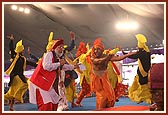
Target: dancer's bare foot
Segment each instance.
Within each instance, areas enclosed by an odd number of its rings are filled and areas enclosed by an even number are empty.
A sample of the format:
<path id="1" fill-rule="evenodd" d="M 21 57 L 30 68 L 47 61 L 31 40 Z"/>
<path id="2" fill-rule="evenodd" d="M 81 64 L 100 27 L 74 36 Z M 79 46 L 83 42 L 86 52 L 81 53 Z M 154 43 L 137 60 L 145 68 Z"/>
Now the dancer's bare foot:
<path id="1" fill-rule="evenodd" d="M 78 106 L 74 103 L 72 103 L 71 106 L 73 108 Z"/>
<path id="2" fill-rule="evenodd" d="M 76 104 L 78 107 L 82 107 L 82 104 L 81 103 L 79 104 L 76 103 Z"/>
<path id="3" fill-rule="evenodd" d="M 8 108 L 11 110 L 9 111 L 15 111 L 13 107 Z"/>
<path id="4" fill-rule="evenodd" d="M 66 111 L 69 110 L 69 107 L 67 107 L 62 110 Z"/>
<path id="5" fill-rule="evenodd" d="M 14 106 L 14 99 L 13 99 L 9 101 L 9 107 L 10 111 L 14 111 L 13 104 Z"/>
<path id="6" fill-rule="evenodd" d="M 81 104 L 73 103 L 72 105 L 72 109 L 74 107 L 82 107 L 82 105 Z"/>
<path id="7" fill-rule="evenodd" d="M 77 107 L 81 107 L 82 105 L 81 104 L 73 103 L 71 105 L 72 108 Z"/>
<path id="8" fill-rule="evenodd" d="M 148 107 L 150 107 L 150 111 L 157 111 L 158 107 L 157 109 L 157 105 L 158 104 L 154 103 L 153 104 Z"/>

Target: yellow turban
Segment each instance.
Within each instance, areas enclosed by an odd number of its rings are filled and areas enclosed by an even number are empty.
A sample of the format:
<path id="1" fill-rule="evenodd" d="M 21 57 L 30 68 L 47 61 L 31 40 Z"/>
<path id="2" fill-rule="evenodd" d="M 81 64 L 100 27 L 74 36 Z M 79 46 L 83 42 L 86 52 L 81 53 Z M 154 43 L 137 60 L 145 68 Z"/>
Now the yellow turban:
<path id="1" fill-rule="evenodd" d="M 146 44 L 147 40 L 145 36 L 142 34 L 137 34 L 136 37 L 138 41 L 138 48 L 143 48 L 146 52 L 150 52 L 148 46 Z"/>
<path id="2" fill-rule="evenodd" d="M 22 40 L 20 40 L 16 45 L 15 51 L 16 53 L 20 53 L 24 50 L 24 46 L 22 44 Z"/>
<path id="3" fill-rule="evenodd" d="M 49 38 L 48 39 L 48 43 L 46 47 L 46 51 L 50 51 L 51 48 L 54 42 L 55 41 L 51 39 L 53 39 L 53 32 L 50 32 Z"/>

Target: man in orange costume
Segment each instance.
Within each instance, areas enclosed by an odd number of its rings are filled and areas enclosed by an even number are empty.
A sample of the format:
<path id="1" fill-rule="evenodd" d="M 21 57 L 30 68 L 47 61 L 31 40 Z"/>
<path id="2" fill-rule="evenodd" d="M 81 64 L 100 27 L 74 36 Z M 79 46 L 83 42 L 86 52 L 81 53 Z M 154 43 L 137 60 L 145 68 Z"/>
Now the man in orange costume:
<path id="1" fill-rule="evenodd" d="M 103 54 L 104 48 L 104 46 L 101 41 L 101 38 L 97 38 L 94 42 L 92 49 L 91 58 L 91 65 L 92 69 L 91 76 L 91 90 L 95 92 L 96 94 L 96 108 L 97 110 L 102 108 L 113 107 L 115 103 L 115 95 L 114 90 L 111 86 L 107 73 L 107 68 L 109 60 L 110 61 L 119 61 L 135 53 L 133 52 L 131 52 L 125 55 L 120 56 L 116 56 L 113 54 Z"/>

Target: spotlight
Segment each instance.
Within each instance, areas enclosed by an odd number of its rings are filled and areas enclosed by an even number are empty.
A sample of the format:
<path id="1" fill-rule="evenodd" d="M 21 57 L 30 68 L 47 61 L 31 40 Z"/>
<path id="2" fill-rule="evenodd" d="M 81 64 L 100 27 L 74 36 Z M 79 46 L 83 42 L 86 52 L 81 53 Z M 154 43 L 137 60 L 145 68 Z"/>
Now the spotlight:
<path id="1" fill-rule="evenodd" d="M 25 8 L 24 13 L 29 14 L 30 12 L 31 11 L 27 8 Z"/>
<path id="2" fill-rule="evenodd" d="M 17 5 L 12 5 L 11 8 L 13 10 L 17 10 L 18 9 Z"/>
<path id="3" fill-rule="evenodd" d="M 23 12 L 24 10 L 23 6 L 22 8 L 21 6 L 19 9 L 20 12 Z"/>
<path id="4" fill-rule="evenodd" d="M 138 28 L 138 23 L 136 22 L 125 21 L 123 22 L 119 22 L 116 24 L 116 28 L 120 30 L 134 30 Z"/>

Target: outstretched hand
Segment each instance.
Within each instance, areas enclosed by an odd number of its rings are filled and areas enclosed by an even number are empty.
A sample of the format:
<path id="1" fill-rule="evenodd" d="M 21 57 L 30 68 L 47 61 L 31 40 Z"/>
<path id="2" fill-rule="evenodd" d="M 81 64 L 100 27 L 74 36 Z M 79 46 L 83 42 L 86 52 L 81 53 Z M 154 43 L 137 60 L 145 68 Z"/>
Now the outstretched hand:
<path id="1" fill-rule="evenodd" d="M 123 54 L 125 53 L 123 48 L 122 50 L 121 50 Z"/>
<path id="2" fill-rule="evenodd" d="M 14 40 L 14 38 L 13 34 L 10 35 L 6 37 L 10 39 L 10 40 Z"/>
<path id="3" fill-rule="evenodd" d="M 75 40 L 75 36 L 74 32 L 70 31 L 71 40 Z"/>
<path id="4" fill-rule="evenodd" d="M 138 52 L 133 52 L 131 51 L 127 54 L 132 55 L 133 55 L 137 53 Z"/>

